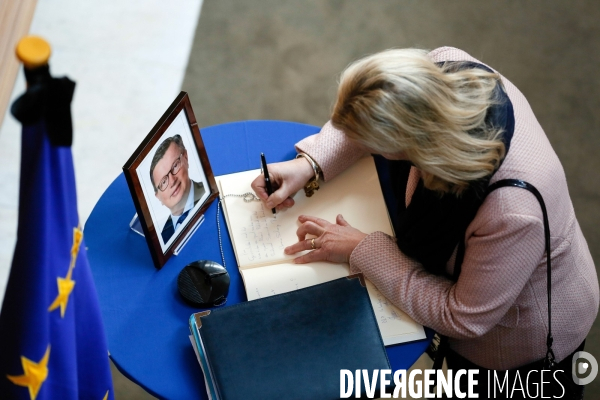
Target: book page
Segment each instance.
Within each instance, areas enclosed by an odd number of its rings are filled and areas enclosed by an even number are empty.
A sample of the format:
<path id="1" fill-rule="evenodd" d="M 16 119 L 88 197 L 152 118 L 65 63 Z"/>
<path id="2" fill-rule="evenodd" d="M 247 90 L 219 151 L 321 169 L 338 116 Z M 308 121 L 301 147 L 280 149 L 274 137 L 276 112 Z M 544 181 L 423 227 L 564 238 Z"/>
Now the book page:
<path id="1" fill-rule="evenodd" d="M 223 209 L 238 266 L 241 269 L 278 263 L 286 259 L 293 260 L 293 256 L 285 255 L 284 250 L 289 244 L 285 243 L 283 237 L 282 213 L 274 214 L 270 209 L 266 209 L 263 202 L 256 201 L 250 202 L 244 202 L 243 198 L 237 197 L 225 197 Z M 256 171 L 247 171 L 242 174 L 256 178 Z M 221 194 L 224 190 L 220 181 L 217 182 L 221 185 Z"/>
<path id="2" fill-rule="evenodd" d="M 256 268 L 240 270 L 244 283 L 246 289 L 247 297 L 249 301 L 278 294 L 284 293 L 341 278 L 349 275 L 349 268 L 347 264 L 339 264 L 323 262 L 314 262 L 316 263 L 302 264 L 287 263 Z"/>
<path id="3" fill-rule="evenodd" d="M 366 280 L 367 288 L 383 341 L 385 346 L 427 338 L 423 326 L 417 323 L 409 316 L 404 312 L 395 306 L 368 280 Z"/>
<path id="4" fill-rule="evenodd" d="M 300 191 L 294 198 L 296 204 L 290 209 L 272 214 L 271 210 L 265 208 L 262 202 L 245 203 L 242 197 L 226 197 L 231 194 L 240 195 L 252 191 L 250 184 L 260 174 L 260 170 L 255 170 L 217 177 L 221 190 L 228 227 L 240 269 L 261 265 L 267 265 L 291 260 L 299 255 L 284 255 L 284 248 L 298 241 L 296 234 L 299 225 L 297 217 L 302 214 L 319 217 L 335 224 L 336 215 L 342 214 L 349 224 L 363 232 L 368 233 L 379 231 L 393 235 L 373 158 L 367 157 L 360 160 L 347 170 L 329 182 L 320 183 L 321 187 L 312 197 L 308 198 Z"/>

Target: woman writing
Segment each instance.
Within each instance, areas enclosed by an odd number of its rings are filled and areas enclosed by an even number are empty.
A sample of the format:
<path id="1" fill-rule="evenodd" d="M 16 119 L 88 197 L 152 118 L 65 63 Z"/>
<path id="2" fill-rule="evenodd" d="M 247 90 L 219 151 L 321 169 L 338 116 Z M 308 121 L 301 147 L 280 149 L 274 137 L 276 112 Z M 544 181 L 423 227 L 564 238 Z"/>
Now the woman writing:
<path id="1" fill-rule="evenodd" d="M 327 182 L 365 154 L 378 154 L 388 159 L 392 184 L 398 201 L 396 239 L 379 232 L 361 232 L 353 228 L 339 215 L 336 221 L 325 221 L 309 216 L 299 217 L 298 242 L 285 249 L 288 254 L 313 250 L 295 259 L 298 264 L 323 260 L 349 263 L 352 272 L 362 272 L 386 297 L 420 323 L 449 337 L 448 368 L 478 367 L 505 371 L 543 359 L 546 353 L 547 313 L 546 268 L 545 254 L 541 206 L 532 194 L 517 188 L 504 188 L 483 196 L 487 187 L 498 180 L 512 178 L 529 182 L 541 192 L 548 210 L 551 235 L 553 347 L 557 362 L 567 360 L 582 345 L 597 314 L 599 298 L 598 281 L 591 255 L 576 219 L 561 164 L 522 93 L 506 79 L 461 50 L 442 47 L 429 53 L 415 49 L 385 51 L 355 62 L 342 73 L 332 117 L 319 133 L 295 144 L 300 156 L 294 160 L 269 166 L 269 172 L 278 189 L 269 197 L 259 176 L 252 186 L 267 207 L 287 208 L 293 206 L 292 196 L 316 175 Z M 464 242 L 464 252 L 457 261 L 457 248 Z M 452 278 L 458 261 L 461 274 Z"/>

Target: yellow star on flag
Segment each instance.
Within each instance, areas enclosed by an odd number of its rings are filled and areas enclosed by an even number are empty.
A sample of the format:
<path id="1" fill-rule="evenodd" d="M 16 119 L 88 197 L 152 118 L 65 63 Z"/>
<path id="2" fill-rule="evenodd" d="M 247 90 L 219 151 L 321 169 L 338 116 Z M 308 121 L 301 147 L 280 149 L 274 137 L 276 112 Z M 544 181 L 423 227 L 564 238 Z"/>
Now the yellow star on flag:
<path id="1" fill-rule="evenodd" d="M 23 356 L 21 358 L 24 374 L 19 376 L 15 376 L 7 375 L 7 378 L 16 385 L 28 387 L 31 400 L 35 400 L 38 393 L 48 374 L 48 367 L 47 369 L 50 351 L 50 345 L 48 345 L 47 349 L 42 359 L 37 364 Z"/>
<path id="2" fill-rule="evenodd" d="M 64 318 L 64 316 L 68 301 L 70 295 L 74 287 L 75 283 L 71 278 L 71 271 L 69 271 L 66 278 L 57 277 L 57 281 L 58 289 L 58 294 L 56 298 L 53 303 L 49 306 L 48 311 L 52 311 L 56 309 L 60 306 L 61 312 L 61 317 Z"/>
<path id="3" fill-rule="evenodd" d="M 73 263 L 74 265 L 74 260 L 76 259 L 79 249 L 81 243 L 83 238 L 83 233 L 81 229 L 77 227 L 78 228 L 73 228 L 73 244 L 71 250 L 72 265 Z"/>
<path id="4" fill-rule="evenodd" d="M 107 391 L 103 399 L 104 400 L 108 400 L 109 391 Z"/>

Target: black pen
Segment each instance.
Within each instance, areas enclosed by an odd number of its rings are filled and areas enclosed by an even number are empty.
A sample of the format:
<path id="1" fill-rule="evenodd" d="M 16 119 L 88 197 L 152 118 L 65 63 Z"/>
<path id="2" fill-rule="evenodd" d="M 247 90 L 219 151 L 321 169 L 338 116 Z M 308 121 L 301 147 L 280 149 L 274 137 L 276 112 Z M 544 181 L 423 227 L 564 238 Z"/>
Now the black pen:
<path id="1" fill-rule="evenodd" d="M 261 153 L 261 161 L 263 172 L 265 179 L 265 184 L 267 193 L 270 197 L 273 192 L 273 191 L 267 167 L 267 163 L 265 158 L 264 153 Z M 272 208 L 273 215 L 274 214 L 276 214 L 276 208 Z"/>

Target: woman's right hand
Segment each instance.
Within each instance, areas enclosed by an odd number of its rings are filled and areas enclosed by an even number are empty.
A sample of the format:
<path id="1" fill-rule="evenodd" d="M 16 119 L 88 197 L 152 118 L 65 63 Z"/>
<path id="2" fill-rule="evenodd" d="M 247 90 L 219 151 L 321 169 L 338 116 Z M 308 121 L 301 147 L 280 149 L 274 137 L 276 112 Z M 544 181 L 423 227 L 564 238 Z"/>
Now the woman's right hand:
<path id="1" fill-rule="evenodd" d="M 252 182 L 251 187 L 259 198 L 265 203 L 265 207 L 269 209 L 274 208 L 280 210 L 288 208 L 294 205 L 293 195 L 305 186 L 306 183 L 314 176 L 314 172 L 310 163 L 304 157 L 300 157 L 293 160 L 279 163 L 269 164 L 268 169 L 270 179 L 274 192 L 269 196 L 266 189 L 264 175 L 260 175 Z"/>

